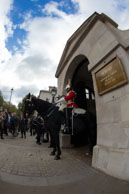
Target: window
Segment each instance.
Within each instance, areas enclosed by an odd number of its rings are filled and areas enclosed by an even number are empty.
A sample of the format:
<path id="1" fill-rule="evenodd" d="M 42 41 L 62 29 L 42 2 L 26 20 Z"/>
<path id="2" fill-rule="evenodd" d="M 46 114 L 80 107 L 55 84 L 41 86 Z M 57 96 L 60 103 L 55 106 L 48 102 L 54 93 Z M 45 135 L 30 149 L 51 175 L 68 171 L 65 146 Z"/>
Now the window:
<path id="1" fill-rule="evenodd" d="M 93 92 L 92 92 L 87 88 L 85 88 L 85 93 L 86 99 L 90 99 L 95 100 L 95 98 Z"/>
<path id="2" fill-rule="evenodd" d="M 87 99 L 91 98 L 90 97 L 90 93 L 88 89 L 85 89 L 86 100 Z"/>

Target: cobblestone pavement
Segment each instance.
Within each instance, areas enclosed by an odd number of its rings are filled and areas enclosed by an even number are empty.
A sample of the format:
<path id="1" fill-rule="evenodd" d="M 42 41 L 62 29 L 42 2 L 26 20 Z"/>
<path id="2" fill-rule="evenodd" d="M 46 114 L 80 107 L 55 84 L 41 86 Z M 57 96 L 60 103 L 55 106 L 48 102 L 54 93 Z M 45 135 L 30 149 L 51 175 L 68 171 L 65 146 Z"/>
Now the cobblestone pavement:
<path id="1" fill-rule="evenodd" d="M 78 193 L 87 194 L 129 194 L 129 183 L 124 181 L 119 180 L 98 171 L 91 167 L 91 155 L 88 154 L 88 148 L 86 147 L 78 148 L 62 149 L 62 155 L 61 160 L 56 161 L 50 154 L 52 149 L 48 148 L 49 143 L 43 143 L 40 145 L 36 145 L 34 137 L 31 137 L 28 132 L 26 140 L 19 137 L 12 137 L 9 133 L 9 136 L 4 136 L 4 140 L 0 140 L 0 193 L 3 194 L 39 194 L 47 193 L 50 194 L 80 194 Z"/>
<path id="2" fill-rule="evenodd" d="M 10 133 L 8 136 L 4 136 L 4 140 L 0 140 L 0 166 L 1 178 L 2 176 L 4 180 L 5 178 L 3 177 L 8 177 L 8 181 L 13 180 L 18 181 L 19 176 L 24 176 L 24 180 L 28 177 L 32 179 L 37 178 L 35 183 L 35 180 L 30 182 L 32 183 L 30 184 L 37 184 L 40 185 L 40 182 L 43 186 L 42 180 L 41 182 L 40 178 L 44 179 L 44 185 L 51 184 L 52 184 L 52 179 L 58 180 L 59 178 L 58 183 L 63 181 L 64 182 L 73 181 L 73 177 L 77 177 L 86 171 L 89 166 L 91 166 L 91 155 L 88 154 L 88 149 L 87 147 L 67 149 L 62 149 L 62 153 L 61 160 L 54 160 L 54 156 L 50 156 L 51 148 L 48 148 L 49 143 L 42 143 L 41 145 L 37 145 L 35 142 L 34 136 L 30 136 L 28 132 L 26 139 L 20 137 L 20 135 L 16 137 L 12 137 Z M 19 183 L 20 181 L 20 184 L 24 184 L 20 177 Z M 56 184 L 56 181 L 53 181 L 53 184 Z M 61 180 L 61 177 L 63 177 L 63 180 Z M 7 174 L 8 172 L 8 176 L 6 176 Z M 10 176 L 10 180 L 9 180 L 9 176 Z M 27 182 L 29 181 L 24 181 Z"/>

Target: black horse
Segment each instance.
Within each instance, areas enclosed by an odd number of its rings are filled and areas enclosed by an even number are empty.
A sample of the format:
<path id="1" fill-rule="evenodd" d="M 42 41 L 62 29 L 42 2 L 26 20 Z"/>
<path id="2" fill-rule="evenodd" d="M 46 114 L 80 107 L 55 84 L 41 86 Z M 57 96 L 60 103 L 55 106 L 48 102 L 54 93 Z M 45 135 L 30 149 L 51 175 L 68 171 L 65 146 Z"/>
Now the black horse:
<path id="1" fill-rule="evenodd" d="M 25 102 L 24 107 L 24 115 L 29 115 L 35 110 L 42 116 L 44 120 L 45 128 L 49 131 L 50 131 L 53 144 L 53 150 L 51 153 L 51 155 L 55 155 L 56 152 L 55 160 L 56 158 L 56 160 L 60 159 L 61 152 L 59 138 L 59 134 L 61 126 L 65 119 L 65 115 L 64 112 L 60 111 L 58 107 L 46 101 L 39 99 L 35 97 L 30 97 L 30 94 L 29 94 Z M 90 145 L 91 151 L 96 142 L 96 123 L 94 115 L 88 112 L 87 111 L 84 115 L 74 116 L 73 117 L 73 131 L 75 136 L 77 136 L 81 134 L 88 138 Z"/>

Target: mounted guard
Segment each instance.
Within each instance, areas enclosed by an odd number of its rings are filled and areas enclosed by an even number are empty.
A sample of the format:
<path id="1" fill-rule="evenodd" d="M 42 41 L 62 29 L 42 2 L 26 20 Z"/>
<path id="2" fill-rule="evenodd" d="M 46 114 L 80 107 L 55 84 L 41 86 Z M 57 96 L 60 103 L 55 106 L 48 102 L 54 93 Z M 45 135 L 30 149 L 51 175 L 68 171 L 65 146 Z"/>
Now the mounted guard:
<path id="1" fill-rule="evenodd" d="M 67 106 L 68 107 L 64 108 L 65 114 L 65 126 L 63 132 L 63 133 L 70 134 L 72 132 L 73 135 L 73 114 L 74 108 L 77 108 L 78 107 L 74 100 L 76 95 L 75 91 L 72 89 L 71 84 L 69 79 L 68 82 L 68 83 L 65 88 L 67 93 L 67 95 L 59 99 L 56 103 L 63 103 L 63 102 L 67 104 Z M 60 110 L 62 109 L 60 106 Z"/>
<path id="2" fill-rule="evenodd" d="M 48 102 L 37 98 L 32 96 L 31 98 L 30 94 L 29 94 L 25 102 L 24 107 L 24 115 L 31 115 L 34 110 L 35 110 L 41 115 L 44 120 L 44 124 L 46 129 L 50 132 L 53 145 L 53 150 L 51 153 L 51 155 L 55 155 L 56 154 L 55 158 L 56 160 L 60 159 L 61 152 L 60 145 L 59 134 L 60 130 L 65 118 L 64 112 L 61 112 L 58 107 Z M 96 142 L 96 122 L 93 120 L 96 119 L 93 114 L 87 111 L 86 112 L 86 113 L 81 116 L 79 112 L 78 115 L 74 114 L 73 118 L 72 116 L 73 121 L 72 128 L 74 132 L 73 138 L 74 137 L 82 136 L 84 138 L 89 140 L 90 147 L 91 151 Z M 75 110 L 78 110 L 78 108 L 73 108 L 75 114 Z M 73 144 L 76 145 L 76 141 L 74 141 Z M 65 97 L 63 97 L 63 100 L 65 100 Z M 61 99 L 57 101 L 61 101 Z"/>

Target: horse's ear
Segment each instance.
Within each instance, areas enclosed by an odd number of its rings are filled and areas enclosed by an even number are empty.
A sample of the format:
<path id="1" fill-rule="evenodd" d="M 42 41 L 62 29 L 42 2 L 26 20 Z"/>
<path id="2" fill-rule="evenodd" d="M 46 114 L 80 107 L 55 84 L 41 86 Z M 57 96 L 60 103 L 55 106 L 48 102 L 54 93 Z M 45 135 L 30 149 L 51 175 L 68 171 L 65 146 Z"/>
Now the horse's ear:
<path id="1" fill-rule="evenodd" d="M 26 99 L 30 99 L 31 98 L 31 94 L 30 93 L 28 94 Z"/>
<path id="2" fill-rule="evenodd" d="M 26 96 L 26 100 L 24 101 L 31 101 L 31 94 L 30 93 Z"/>
<path id="3" fill-rule="evenodd" d="M 31 95 L 29 92 L 28 97 L 29 100 L 31 96 Z"/>

